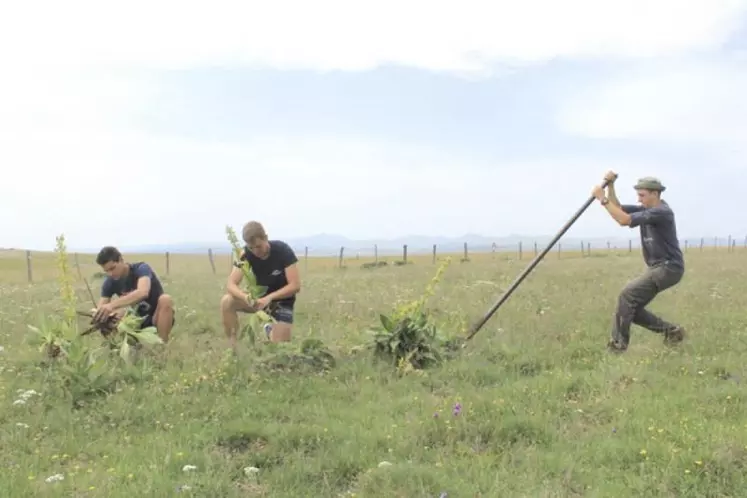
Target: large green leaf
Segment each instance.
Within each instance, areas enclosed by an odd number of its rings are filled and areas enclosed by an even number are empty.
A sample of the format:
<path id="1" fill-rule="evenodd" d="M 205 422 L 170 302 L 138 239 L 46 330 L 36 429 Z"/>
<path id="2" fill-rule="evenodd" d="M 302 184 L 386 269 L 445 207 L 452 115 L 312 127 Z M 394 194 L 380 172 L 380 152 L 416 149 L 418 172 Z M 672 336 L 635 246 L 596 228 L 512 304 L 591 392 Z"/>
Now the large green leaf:
<path id="1" fill-rule="evenodd" d="M 157 329 L 154 327 L 148 327 L 148 328 L 135 332 L 130 332 L 131 335 L 137 339 L 142 343 L 151 345 L 156 344 L 163 344 L 163 341 L 157 333 Z"/>
<path id="2" fill-rule="evenodd" d="M 380 314 L 380 320 L 382 324 L 383 327 L 389 332 L 393 332 L 394 328 L 394 324 L 391 319 L 387 316 L 383 314 Z"/>
<path id="3" fill-rule="evenodd" d="M 125 339 L 121 344 L 119 352 L 121 358 L 125 360 L 125 362 L 129 363 L 130 361 L 130 347 L 127 341 Z"/>

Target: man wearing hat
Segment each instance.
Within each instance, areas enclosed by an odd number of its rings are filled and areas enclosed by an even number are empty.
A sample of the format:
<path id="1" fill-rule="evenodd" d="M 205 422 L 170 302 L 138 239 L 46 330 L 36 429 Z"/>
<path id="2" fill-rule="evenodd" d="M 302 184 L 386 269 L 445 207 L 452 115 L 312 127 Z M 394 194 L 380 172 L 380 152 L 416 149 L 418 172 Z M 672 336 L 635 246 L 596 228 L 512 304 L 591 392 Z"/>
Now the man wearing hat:
<path id="1" fill-rule="evenodd" d="M 606 194 L 604 188 L 600 185 L 594 188 L 593 195 L 619 225 L 632 228 L 639 227 L 641 239 L 643 256 L 647 269 L 644 274 L 628 283 L 619 295 L 609 347 L 611 351 L 624 352 L 628 348 L 630 337 L 630 326 L 634 323 L 656 333 L 663 333 L 665 344 L 670 345 L 681 342 L 684 338 L 684 330 L 681 326 L 670 323 L 644 309 L 659 293 L 679 283 L 684 274 L 684 258 L 678 240 L 674 213 L 670 207 L 661 197 L 666 188 L 656 177 L 642 177 L 634 187 L 637 193 L 639 205 L 621 205 L 615 193 L 614 183 L 618 175 L 610 170 L 604 177 L 608 182 Z"/>

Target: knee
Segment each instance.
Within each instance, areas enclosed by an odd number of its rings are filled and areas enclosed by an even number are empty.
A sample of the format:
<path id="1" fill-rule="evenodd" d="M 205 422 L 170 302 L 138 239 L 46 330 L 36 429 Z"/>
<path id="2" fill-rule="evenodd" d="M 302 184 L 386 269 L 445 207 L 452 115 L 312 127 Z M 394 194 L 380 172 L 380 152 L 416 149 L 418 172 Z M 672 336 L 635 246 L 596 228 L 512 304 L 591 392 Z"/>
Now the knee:
<path id="1" fill-rule="evenodd" d="M 158 308 L 161 310 L 166 309 L 170 310 L 173 309 L 174 305 L 173 299 L 170 295 L 166 294 L 164 294 L 159 297 L 158 302 Z"/>
<path id="2" fill-rule="evenodd" d="M 620 293 L 618 297 L 618 305 L 627 309 L 632 309 L 636 307 L 636 300 L 634 294 L 630 288 L 626 287 Z"/>
<path id="3" fill-rule="evenodd" d="M 230 294 L 225 294 L 220 301 L 220 308 L 223 313 L 230 312 L 234 311 L 234 297 Z"/>

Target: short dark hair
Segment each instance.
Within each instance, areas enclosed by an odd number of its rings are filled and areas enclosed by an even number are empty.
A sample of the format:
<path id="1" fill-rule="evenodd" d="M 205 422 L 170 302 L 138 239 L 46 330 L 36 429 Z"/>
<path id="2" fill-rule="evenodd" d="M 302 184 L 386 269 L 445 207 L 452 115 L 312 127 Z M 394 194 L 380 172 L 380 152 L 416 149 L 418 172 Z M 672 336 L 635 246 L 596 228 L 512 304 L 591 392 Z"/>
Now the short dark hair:
<path id="1" fill-rule="evenodd" d="M 96 263 L 101 266 L 109 262 L 120 262 L 122 259 L 122 255 L 118 249 L 112 246 L 104 246 L 99 252 L 96 259 Z"/>

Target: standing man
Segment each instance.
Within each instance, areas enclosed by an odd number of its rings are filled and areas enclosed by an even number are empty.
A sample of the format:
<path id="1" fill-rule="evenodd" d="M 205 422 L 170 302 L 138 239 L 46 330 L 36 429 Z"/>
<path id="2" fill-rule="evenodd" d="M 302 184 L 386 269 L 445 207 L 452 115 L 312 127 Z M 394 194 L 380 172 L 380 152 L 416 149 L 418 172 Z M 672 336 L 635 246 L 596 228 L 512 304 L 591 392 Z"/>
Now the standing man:
<path id="1" fill-rule="evenodd" d="M 280 240 L 269 240 L 264 228 L 259 222 L 251 221 L 244 226 L 242 236 L 246 245 L 240 259 L 248 261 L 259 285 L 268 287 L 267 294 L 253 301 L 239 286 L 243 278 L 243 271 L 235 266 L 229 276 L 226 288 L 227 292 L 221 299 L 220 306 L 225 332 L 231 343 L 232 349 L 236 349 L 238 323 L 237 311 L 251 313 L 265 309 L 278 323 L 265 325 L 265 333 L 272 342 L 290 342 L 296 297 L 301 287 L 296 255 L 288 244 Z"/>
<path id="2" fill-rule="evenodd" d="M 637 193 L 639 205 L 621 205 L 616 195 L 614 185 L 617 174 L 611 171 L 604 176 L 608 183 L 606 196 L 601 184 L 593 189 L 593 194 L 596 198 L 618 224 L 632 228 L 640 227 L 643 257 L 648 269 L 642 275 L 628 283 L 619 295 L 611 339 L 608 346 L 611 351 L 624 352 L 628 347 L 630 339 L 630 325 L 634 323 L 656 333 L 663 333 L 665 343 L 670 345 L 681 342 L 684 338 L 684 330 L 681 326 L 669 323 L 644 308 L 661 292 L 679 283 L 684 274 L 684 259 L 679 245 L 674 214 L 671 208 L 660 196 L 666 189 L 659 180 L 653 177 L 642 177 L 634 187 Z"/>
<path id="3" fill-rule="evenodd" d="M 144 318 L 141 327 L 155 326 L 159 336 L 164 343 L 168 342 L 171 331 L 175 322 L 173 301 L 170 295 L 165 294 L 160 280 L 150 266 L 143 262 L 129 263 L 125 262 L 119 250 L 115 247 L 107 246 L 100 250 L 95 261 L 108 274 L 101 287 L 101 296 L 94 317 L 97 321 L 113 314 L 123 314 L 126 307 L 135 306 L 137 315 Z M 113 295 L 120 296 L 112 300 Z"/>

